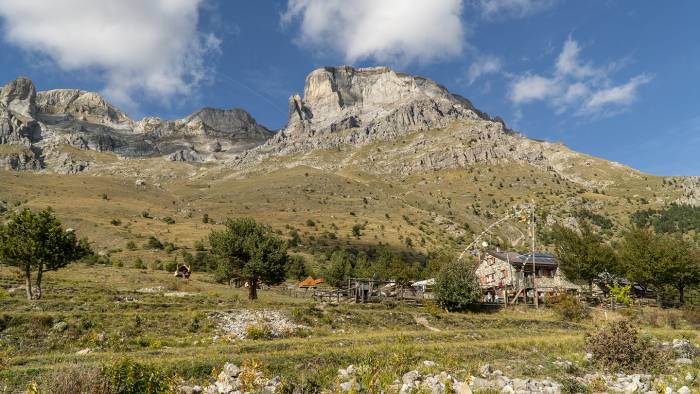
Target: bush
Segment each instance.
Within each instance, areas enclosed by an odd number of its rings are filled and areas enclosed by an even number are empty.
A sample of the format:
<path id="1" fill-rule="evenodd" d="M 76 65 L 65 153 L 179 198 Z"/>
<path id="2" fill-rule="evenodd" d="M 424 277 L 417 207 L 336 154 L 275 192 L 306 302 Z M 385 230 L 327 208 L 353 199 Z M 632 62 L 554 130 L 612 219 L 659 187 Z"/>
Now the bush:
<path id="1" fill-rule="evenodd" d="M 274 338 L 274 335 L 270 328 L 266 325 L 257 326 L 255 325 L 250 325 L 246 327 L 246 338 L 254 340 L 259 339 L 270 339 Z"/>
<path id="2" fill-rule="evenodd" d="M 170 254 L 176 249 L 174 244 L 167 242 L 163 244 L 163 250 L 168 254 Z"/>
<path id="3" fill-rule="evenodd" d="M 162 219 L 163 222 L 170 225 L 175 224 L 175 221 L 172 217 L 168 216 L 167 216 Z"/>
<path id="4" fill-rule="evenodd" d="M 204 224 L 208 224 L 209 222 L 209 215 L 206 213 L 204 213 L 202 217 L 202 221 Z"/>
<path id="5" fill-rule="evenodd" d="M 649 338 L 639 336 L 637 329 L 627 321 L 619 321 L 601 329 L 596 333 L 586 335 L 586 350 L 593 354 L 593 360 L 600 366 L 611 371 L 618 371 L 647 373 L 652 372 L 656 373 L 663 372 L 670 358 L 669 352 L 654 345 Z"/>
<path id="6" fill-rule="evenodd" d="M 178 265 L 178 264 L 176 260 L 172 260 L 174 261 L 167 262 L 165 265 L 165 270 L 171 272 L 175 272 L 176 269 L 177 271 Z"/>
<path id="7" fill-rule="evenodd" d="M 65 394 L 83 393 L 102 394 L 106 394 L 110 393 L 105 376 L 101 373 L 100 369 L 78 364 L 74 364 L 56 370 L 44 377 L 40 387 L 40 393 Z"/>
<path id="8" fill-rule="evenodd" d="M 121 220 L 117 219 L 112 219 L 110 222 L 110 224 L 116 226 L 120 226 L 122 224 Z"/>
<path id="9" fill-rule="evenodd" d="M 134 241 L 131 240 L 127 242 L 126 246 L 127 250 L 132 250 L 130 251 L 136 250 L 137 247 Z"/>
<path id="10" fill-rule="evenodd" d="M 154 366 L 146 364 L 141 364 L 128 359 L 124 359 L 104 368 L 103 373 L 106 378 L 110 393 L 119 394 L 156 394 L 175 393 L 174 387 L 176 382 L 173 376 L 167 374 L 160 369 Z"/>
<path id="11" fill-rule="evenodd" d="M 571 321 L 580 321 L 590 317 L 590 311 L 588 307 L 585 303 L 578 300 L 575 296 L 566 294 L 560 297 L 554 305 L 554 310 L 562 320 Z"/>
<path id="12" fill-rule="evenodd" d="M 149 249 L 163 249 L 163 245 L 160 240 L 153 236 L 150 236 L 148 240 L 144 246 L 144 248 Z"/>
<path id="13" fill-rule="evenodd" d="M 134 268 L 139 269 L 145 269 L 146 267 L 142 259 L 137 257 L 134 263 Z"/>
<path id="14" fill-rule="evenodd" d="M 352 233 L 352 235 L 358 238 L 362 235 L 362 231 L 364 227 L 360 224 L 354 224 L 351 231 Z"/>
<path id="15" fill-rule="evenodd" d="M 314 227 L 316 225 L 315 221 L 311 219 L 307 219 L 306 224 L 306 226 L 310 227 Z"/>
<path id="16" fill-rule="evenodd" d="M 457 311 L 466 309 L 478 302 L 481 296 L 481 289 L 474 273 L 474 268 L 472 264 L 463 260 L 447 263 L 442 267 L 437 276 L 434 290 L 435 298 L 438 304 L 449 311 Z"/>

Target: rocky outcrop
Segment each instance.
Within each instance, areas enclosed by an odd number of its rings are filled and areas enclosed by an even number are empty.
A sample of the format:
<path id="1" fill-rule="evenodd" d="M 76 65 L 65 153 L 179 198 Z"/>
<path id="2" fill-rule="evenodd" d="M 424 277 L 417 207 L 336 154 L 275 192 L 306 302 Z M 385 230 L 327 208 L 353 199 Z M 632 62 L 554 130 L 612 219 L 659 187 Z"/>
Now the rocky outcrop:
<path id="1" fill-rule="evenodd" d="M 5 170 L 26 171 L 32 170 L 35 171 L 42 169 L 42 164 L 41 160 L 35 152 L 29 149 L 18 148 L 8 152 L 0 149 L 0 168 Z"/>
<path id="2" fill-rule="evenodd" d="M 126 123 L 130 122 L 128 116 L 111 105 L 101 96 L 92 92 L 87 92 L 75 89 L 59 89 L 38 93 L 37 104 L 38 115 L 47 122 L 66 120 L 72 119 L 100 124 L 111 125 Z"/>
<path id="3" fill-rule="evenodd" d="M 36 90 L 34 84 L 27 77 L 19 77 L 5 86 L 0 91 L 0 103 L 4 104 L 8 110 L 27 117 L 33 116 L 36 110 Z"/>

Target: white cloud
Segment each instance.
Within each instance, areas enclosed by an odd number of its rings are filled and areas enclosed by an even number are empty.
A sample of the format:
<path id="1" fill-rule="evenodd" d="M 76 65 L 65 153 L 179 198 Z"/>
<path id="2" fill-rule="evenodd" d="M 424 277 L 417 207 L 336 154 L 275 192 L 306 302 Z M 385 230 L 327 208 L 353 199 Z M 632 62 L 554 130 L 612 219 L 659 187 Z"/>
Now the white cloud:
<path id="1" fill-rule="evenodd" d="M 525 17 L 545 10 L 556 4 L 556 0 L 480 0 L 479 5 L 483 17 L 487 19 L 520 18 Z"/>
<path id="2" fill-rule="evenodd" d="M 555 97 L 560 94 L 561 88 L 559 81 L 556 79 L 543 77 L 539 75 L 531 75 L 529 74 L 518 78 L 512 83 L 510 94 L 510 100 L 517 104 L 526 103 L 539 100 L 543 100 L 548 98 Z"/>
<path id="3" fill-rule="evenodd" d="M 633 78 L 628 82 L 624 84 L 600 90 L 596 92 L 587 99 L 584 106 L 584 111 L 596 111 L 605 106 L 614 105 L 629 105 L 637 98 L 637 89 L 641 86 L 650 82 L 653 79 L 647 75 L 641 75 Z"/>
<path id="4" fill-rule="evenodd" d="M 465 30 L 461 20 L 462 0 L 355 0 L 349 3 L 344 0 L 289 0 L 287 8 L 281 17 L 284 25 L 296 20 L 300 21 L 298 42 L 302 45 L 318 51 L 339 52 L 347 62 L 352 63 L 362 60 L 372 59 L 378 62 L 404 64 L 413 62 L 424 63 L 447 57 L 459 55 L 463 50 Z"/>
<path id="5" fill-rule="evenodd" d="M 562 50 L 556 59 L 554 66 L 554 70 L 550 76 L 529 73 L 519 76 L 515 76 L 511 84 L 508 96 L 511 102 L 518 105 L 539 101 L 545 102 L 553 107 L 558 114 L 571 110 L 577 115 L 609 115 L 623 109 L 633 103 L 637 96 L 639 87 L 650 82 L 653 78 L 645 74 L 633 77 L 626 83 L 621 84 L 613 82 L 612 74 L 620 69 L 620 62 L 610 62 L 606 67 L 595 67 L 591 62 L 580 59 L 581 48 L 577 42 L 569 37 L 564 44 Z"/>
<path id="6" fill-rule="evenodd" d="M 467 74 L 468 82 L 471 86 L 477 79 L 484 75 L 499 72 L 502 67 L 502 63 L 500 59 L 494 56 L 486 55 L 478 58 L 471 64 L 468 70 Z"/>
<path id="7" fill-rule="evenodd" d="M 177 95 L 189 94 L 206 75 L 205 57 L 209 53 L 217 51 L 220 43 L 217 37 L 199 32 L 197 28 L 198 8 L 202 0 L 130 0 L 108 1 L 84 0 L 0 0 L 0 15 L 3 19 L 4 40 L 28 51 L 45 55 L 64 71 L 97 71 L 105 82 L 104 93 L 112 100 L 121 104 L 133 104 L 136 97 L 145 95 L 166 101 Z"/>
<path id="8" fill-rule="evenodd" d="M 580 79 L 596 75 L 600 72 L 594 68 L 589 64 L 583 64 L 579 58 L 580 46 L 570 36 L 565 43 L 555 65 L 557 73 L 564 76 L 568 75 Z"/>

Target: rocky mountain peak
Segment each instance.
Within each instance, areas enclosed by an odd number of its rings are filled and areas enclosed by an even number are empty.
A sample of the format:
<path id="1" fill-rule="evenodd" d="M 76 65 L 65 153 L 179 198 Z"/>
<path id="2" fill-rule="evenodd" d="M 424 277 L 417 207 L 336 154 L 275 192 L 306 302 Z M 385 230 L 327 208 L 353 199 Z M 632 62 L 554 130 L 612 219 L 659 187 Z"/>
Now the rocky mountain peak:
<path id="1" fill-rule="evenodd" d="M 460 111 L 466 116 L 487 117 L 476 109 L 468 100 L 460 96 L 452 94 L 444 87 L 428 79 L 396 72 L 387 67 L 354 68 L 347 66 L 325 67 L 314 70 L 306 77 L 303 98 L 297 95 L 289 98 L 289 119 L 286 131 L 297 133 L 301 130 L 310 131 L 314 134 L 320 131 L 334 131 L 356 127 L 363 127 L 398 112 L 403 111 L 414 112 L 420 117 L 421 108 L 432 107 L 439 112 Z M 420 124 L 427 119 L 410 119 Z M 435 114 L 426 114 L 429 118 Z"/>
<path id="2" fill-rule="evenodd" d="M 32 117 L 36 110 L 36 99 L 37 95 L 35 87 L 32 81 L 28 78 L 20 76 L 0 89 L 0 102 L 4 104 L 8 109 L 22 115 Z"/>

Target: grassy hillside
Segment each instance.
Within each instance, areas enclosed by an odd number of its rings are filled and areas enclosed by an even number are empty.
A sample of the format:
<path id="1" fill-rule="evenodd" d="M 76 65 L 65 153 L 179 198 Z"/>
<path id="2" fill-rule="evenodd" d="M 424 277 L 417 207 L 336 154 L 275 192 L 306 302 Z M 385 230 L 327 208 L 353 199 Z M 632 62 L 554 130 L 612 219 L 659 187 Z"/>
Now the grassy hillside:
<path id="1" fill-rule="evenodd" d="M 557 171 L 517 161 L 498 161 L 432 171 L 413 171 L 403 174 L 381 170 L 381 163 L 415 160 L 405 148 L 416 141 L 428 137 L 441 141 L 452 138 L 450 129 L 422 133 L 415 133 L 398 140 L 379 141 L 366 146 L 336 150 L 319 150 L 306 154 L 268 158 L 256 167 L 243 171 L 207 164 L 173 163 L 162 159 L 118 160 L 108 154 L 100 153 L 88 172 L 75 175 L 0 171 L 0 200 L 10 207 L 52 207 L 63 222 L 91 240 L 97 249 L 127 262 L 140 257 L 146 262 L 171 258 L 163 253 L 142 250 L 141 245 L 151 236 L 173 243 L 180 248 L 190 248 L 227 217 L 250 216 L 271 226 L 285 237 L 294 229 L 303 237 L 300 251 L 316 255 L 322 265 L 324 252 L 338 246 L 364 247 L 381 244 L 416 257 L 439 248 L 459 249 L 471 240 L 473 235 L 520 203 L 533 201 L 537 204 L 542 231 L 549 224 L 585 217 L 595 223 L 607 223 L 604 230 L 613 237 L 628 223 L 630 214 L 642 209 L 659 208 L 681 197 L 682 191 L 673 179 L 642 174 L 623 166 L 571 152 L 555 144 L 545 145 L 559 158 Z M 522 247 L 526 230 L 518 223 L 506 223 L 489 236 L 492 244 Z M 140 246 L 134 251 L 125 251 L 129 240 Z M 351 234 L 353 226 L 361 226 L 360 237 Z M 202 223 L 205 213 L 214 223 Z M 168 217 L 174 219 L 174 225 L 163 222 Z M 136 180 L 146 181 L 137 187 Z"/>
<path id="2" fill-rule="evenodd" d="M 14 290 L 22 281 L 8 268 L 0 268 L 0 282 L 7 286 L 0 299 L 0 387 L 11 393 L 32 381 L 41 381 L 44 375 L 69 364 L 102 365 L 126 357 L 159 364 L 168 371 L 177 371 L 185 381 L 202 384 L 209 380 L 213 370 L 220 369 L 224 363 L 254 359 L 261 363 L 269 375 L 279 374 L 296 382 L 314 382 L 325 387 L 332 387 L 337 369 L 351 364 L 373 366 L 382 379 L 391 379 L 414 368 L 422 368 L 422 360 L 436 361 L 435 369 L 465 376 L 476 371 L 481 364 L 488 363 L 514 377 L 566 379 L 574 369 L 564 368 L 554 361 L 567 360 L 574 362 L 576 374 L 583 374 L 589 369 L 583 361 L 583 335 L 603 323 L 606 317 L 601 311 L 582 323 L 561 322 L 550 310 L 535 311 L 519 309 L 496 313 L 446 313 L 430 306 L 418 308 L 387 305 L 321 305 L 302 298 L 294 298 L 272 290 L 263 290 L 259 302 L 248 302 L 242 290 L 213 283 L 208 275 L 195 274 L 190 281 L 178 281 L 167 272 L 75 264 L 45 277 L 45 298 L 29 304 L 23 297 L 23 290 Z M 274 339 L 238 339 L 230 337 L 219 329 L 215 312 L 273 309 L 306 328 L 291 336 Z M 684 337 L 695 341 L 699 339 L 695 323 L 679 319 L 677 311 L 663 312 L 648 311 L 643 319 L 648 324 L 644 330 L 661 340 Z M 92 349 L 90 353 L 81 355 L 76 352 L 86 348 Z M 613 319 L 617 316 L 611 312 L 607 318 Z"/>

